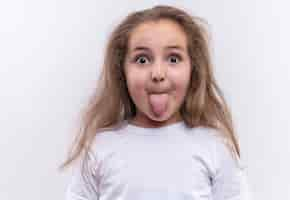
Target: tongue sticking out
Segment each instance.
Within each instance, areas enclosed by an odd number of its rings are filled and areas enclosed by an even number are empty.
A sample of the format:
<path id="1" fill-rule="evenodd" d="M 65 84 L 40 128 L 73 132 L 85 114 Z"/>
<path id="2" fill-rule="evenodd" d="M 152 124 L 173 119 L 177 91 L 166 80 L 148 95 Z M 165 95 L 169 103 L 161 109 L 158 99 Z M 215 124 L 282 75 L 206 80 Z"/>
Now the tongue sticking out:
<path id="1" fill-rule="evenodd" d="M 168 98 L 169 100 L 168 94 L 164 94 L 166 93 L 162 94 L 153 94 L 149 95 L 149 102 L 153 111 L 155 114 L 155 115 L 159 116 L 167 109 L 168 103 Z"/>

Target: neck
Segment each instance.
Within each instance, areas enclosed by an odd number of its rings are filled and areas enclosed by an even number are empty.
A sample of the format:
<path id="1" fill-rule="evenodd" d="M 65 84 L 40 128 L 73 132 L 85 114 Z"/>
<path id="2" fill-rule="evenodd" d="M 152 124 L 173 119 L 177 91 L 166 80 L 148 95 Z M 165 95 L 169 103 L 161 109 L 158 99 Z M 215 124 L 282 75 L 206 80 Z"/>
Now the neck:
<path id="1" fill-rule="evenodd" d="M 183 120 L 179 112 L 177 112 L 177 113 L 166 120 L 162 121 L 159 121 L 153 120 L 148 117 L 142 113 L 138 112 L 137 112 L 136 116 L 132 119 L 128 121 L 130 122 L 128 123 L 143 127 L 148 128 L 161 127 L 163 126 L 172 124 Z"/>

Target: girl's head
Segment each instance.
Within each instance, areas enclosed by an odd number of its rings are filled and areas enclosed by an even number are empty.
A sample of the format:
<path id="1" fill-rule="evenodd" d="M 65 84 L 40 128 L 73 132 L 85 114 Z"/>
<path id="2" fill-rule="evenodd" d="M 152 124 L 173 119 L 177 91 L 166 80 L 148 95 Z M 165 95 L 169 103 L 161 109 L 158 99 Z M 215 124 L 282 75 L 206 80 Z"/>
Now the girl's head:
<path id="1" fill-rule="evenodd" d="M 124 77 L 129 94 L 128 97 L 132 99 L 135 112 L 134 121 L 144 125 L 150 126 L 155 121 L 163 124 L 182 119 L 180 112 L 180 108 L 185 98 L 190 81 L 191 69 L 192 69 L 191 62 L 189 57 L 187 36 L 182 27 L 177 23 L 170 19 L 151 19 L 141 23 L 135 27 L 131 32 L 127 42 L 126 53 L 123 65 Z"/>
<path id="2" fill-rule="evenodd" d="M 231 143 L 234 151 L 239 155 L 239 146 L 235 137 L 231 116 L 221 91 L 217 85 L 213 75 L 208 42 L 208 37 L 201 18 L 191 16 L 180 9 L 168 6 L 155 6 L 155 7 L 130 14 L 116 27 L 110 36 L 107 46 L 101 75 L 96 90 L 84 112 L 80 131 L 72 149 L 71 156 L 62 166 L 66 166 L 78 157 L 82 150 L 87 150 L 91 144 L 98 130 L 105 128 L 113 127 L 124 120 L 131 120 L 146 126 L 155 124 L 159 125 L 182 120 L 190 127 L 203 126 L 220 129 Z"/>

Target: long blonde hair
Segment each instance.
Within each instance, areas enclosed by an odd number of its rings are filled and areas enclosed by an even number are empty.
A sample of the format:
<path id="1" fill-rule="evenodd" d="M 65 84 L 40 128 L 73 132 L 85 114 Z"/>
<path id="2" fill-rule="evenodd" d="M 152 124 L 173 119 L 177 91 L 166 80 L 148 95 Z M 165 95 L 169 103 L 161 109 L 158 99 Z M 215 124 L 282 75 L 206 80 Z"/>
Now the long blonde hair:
<path id="1" fill-rule="evenodd" d="M 100 78 L 98 81 L 96 90 L 89 100 L 87 107 L 83 110 L 80 128 L 76 137 L 71 146 L 68 158 L 59 168 L 65 168 L 78 158 L 82 152 L 87 151 L 98 131 L 104 128 L 109 128 L 125 120 L 132 118 L 136 115 L 136 108 L 128 92 L 123 69 L 124 61 L 128 47 L 128 40 L 133 29 L 144 22 L 162 19 L 169 19 L 179 24 L 184 30 L 187 36 L 188 46 L 188 52 L 191 62 L 192 69 L 190 86 L 184 101 L 180 109 L 181 116 L 188 127 L 204 126 L 216 129 L 221 131 L 230 143 L 231 150 L 240 157 L 240 151 L 238 141 L 235 134 L 232 118 L 229 108 L 226 103 L 224 96 L 213 75 L 209 46 L 209 37 L 204 25 L 207 22 L 201 18 L 195 16 L 191 16 L 181 9 L 169 6 L 159 6 L 135 12 L 127 16 L 114 30 L 111 34 L 106 49 L 105 56 Z"/>

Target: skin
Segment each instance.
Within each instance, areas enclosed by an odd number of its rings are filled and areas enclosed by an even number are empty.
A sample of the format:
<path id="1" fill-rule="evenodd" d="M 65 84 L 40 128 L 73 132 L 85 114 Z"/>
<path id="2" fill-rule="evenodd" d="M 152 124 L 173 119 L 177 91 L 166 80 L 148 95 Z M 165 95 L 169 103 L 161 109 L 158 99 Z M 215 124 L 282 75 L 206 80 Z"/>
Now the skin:
<path id="1" fill-rule="evenodd" d="M 159 127 L 171 124 L 182 120 L 179 110 L 183 102 L 189 85 L 191 69 L 190 61 L 187 49 L 187 39 L 182 27 L 173 21 L 166 19 L 162 19 L 158 21 L 151 21 L 140 24 L 133 30 L 128 42 L 128 52 L 126 56 L 124 68 L 129 93 L 137 109 L 137 114 L 129 123 L 144 127 Z M 156 116 L 152 110 L 149 103 L 149 92 L 166 92 L 169 96 L 169 103 L 166 111 L 160 116 Z"/>

